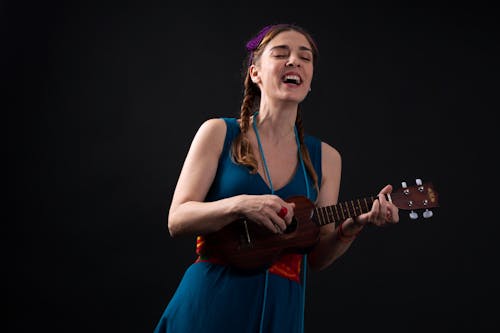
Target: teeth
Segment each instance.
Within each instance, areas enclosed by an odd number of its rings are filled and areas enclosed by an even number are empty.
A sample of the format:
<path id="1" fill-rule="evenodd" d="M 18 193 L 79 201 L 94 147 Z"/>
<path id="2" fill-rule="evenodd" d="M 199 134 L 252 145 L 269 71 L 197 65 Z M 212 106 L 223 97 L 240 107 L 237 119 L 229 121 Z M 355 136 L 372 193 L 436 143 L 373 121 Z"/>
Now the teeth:
<path id="1" fill-rule="evenodd" d="M 300 82 L 300 77 L 297 75 L 285 75 L 284 80 L 284 81 L 291 80 L 295 81 L 298 84 L 300 84 L 301 80 Z"/>

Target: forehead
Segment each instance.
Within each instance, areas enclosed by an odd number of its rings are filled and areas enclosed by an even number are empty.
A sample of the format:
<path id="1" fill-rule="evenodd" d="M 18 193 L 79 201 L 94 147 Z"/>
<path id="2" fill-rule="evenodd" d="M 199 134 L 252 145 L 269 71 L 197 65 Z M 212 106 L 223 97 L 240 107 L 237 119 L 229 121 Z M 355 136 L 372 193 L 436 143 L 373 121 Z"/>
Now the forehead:
<path id="1" fill-rule="evenodd" d="M 303 34 L 296 31 L 283 31 L 275 36 L 268 44 L 266 47 L 268 49 L 279 45 L 283 46 L 296 47 L 305 47 L 311 50 L 311 46 L 307 38 Z"/>

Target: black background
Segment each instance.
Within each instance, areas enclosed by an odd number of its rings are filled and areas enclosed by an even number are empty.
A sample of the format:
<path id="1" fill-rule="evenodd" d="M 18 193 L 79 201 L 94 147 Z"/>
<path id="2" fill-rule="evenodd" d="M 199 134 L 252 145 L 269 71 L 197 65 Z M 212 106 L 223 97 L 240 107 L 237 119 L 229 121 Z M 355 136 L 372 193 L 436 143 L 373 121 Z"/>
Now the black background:
<path id="1" fill-rule="evenodd" d="M 177 177 L 195 131 L 206 118 L 238 115 L 242 88 L 240 72 L 246 41 L 264 25 L 282 22 L 298 23 L 310 31 L 319 44 L 320 57 L 310 95 L 303 105 L 305 129 L 338 149 L 344 157 L 340 200 L 374 194 L 388 182 L 399 188 L 401 182 L 432 181 L 439 194 L 440 206 L 429 220 L 411 221 L 403 210 L 400 224 L 383 229 L 367 228 L 344 256 L 323 272 L 308 272 L 307 284 L 306 331 L 311 332 L 418 332 L 449 332 L 461 329 L 489 332 L 498 329 L 496 232 L 497 208 L 490 197 L 495 198 L 496 119 L 498 91 L 498 63 L 497 16 L 493 7 L 347 7 L 309 2 L 296 6 L 248 2 L 243 6 L 186 4 L 182 7 L 164 2 L 7 2 L 1 4 L 3 102 L 6 154 L 7 203 L 4 215 L 3 251 L 8 332 L 29 332 L 43 329 L 52 332 L 152 332 L 183 273 L 194 258 L 194 238 L 173 239 L 168 235 L 166 217 Z"/>

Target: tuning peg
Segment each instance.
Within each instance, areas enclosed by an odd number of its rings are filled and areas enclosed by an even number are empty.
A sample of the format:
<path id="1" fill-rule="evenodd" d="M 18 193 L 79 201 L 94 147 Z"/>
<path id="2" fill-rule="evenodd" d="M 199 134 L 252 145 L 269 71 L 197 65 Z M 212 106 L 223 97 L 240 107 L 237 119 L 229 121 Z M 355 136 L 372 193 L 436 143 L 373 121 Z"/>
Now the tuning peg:
<path id="1" fill-rule="evenodd" d="M 409 214 L 410 219 L 414 220 L 418 218 L 418 213 L 417 213 L 413 211 L 412 210 Z"/>
<path id="2" fill-rule="evenodd" d="M 404 182 L 401 182 L 402 189 L 403 188 L 407 188 L 407 183 L 403 181 Z"/>
<path id="3" fill-rule="evenodd" d="M 424 186 L 421 184 L 423 184 L 421 179 L 419 178 L 417 178 L 416 181 L 417 186 L 417 190 L 420 192 L 424 192 Z"/>
<path id="4" fill-rule="evenodd" d="M 423 212 L 423 217 L 425 218 L 429 218 L 433 216 L 433 212 L 427 209 Z"/>

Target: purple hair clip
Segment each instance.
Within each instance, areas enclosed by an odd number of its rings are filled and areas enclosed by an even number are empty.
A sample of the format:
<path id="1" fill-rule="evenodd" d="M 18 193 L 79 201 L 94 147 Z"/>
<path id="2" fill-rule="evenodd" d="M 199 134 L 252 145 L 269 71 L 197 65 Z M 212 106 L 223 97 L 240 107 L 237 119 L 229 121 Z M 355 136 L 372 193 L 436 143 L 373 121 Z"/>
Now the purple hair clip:
<path id="1" fill-rule="evenodd" d="M 262 40 L 269 30 L 270 30 L 276 25 L 268 25 L 261 29 L 261 31 L 253 38 L 249 41 L 247 42 L 246 47 L 247 51 L 251 53 L 250 54 L 248 61 L 248 66 L 250 66 L 253 60 L 253 52 L 255 51 L 262 41 Z"/>
<path id="2" fill-rule="evenodd" d="M 247 42 L 246 46 L 247 50 L 251 52 L 255 51 L 261 42 L 263 38 L 266 34 L 274 25 L 269 25 L 267 26 L 266 26 L 253 38 L 248 42 Z"/>

